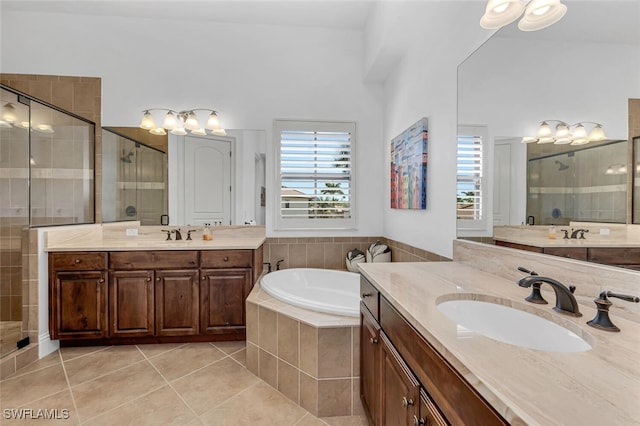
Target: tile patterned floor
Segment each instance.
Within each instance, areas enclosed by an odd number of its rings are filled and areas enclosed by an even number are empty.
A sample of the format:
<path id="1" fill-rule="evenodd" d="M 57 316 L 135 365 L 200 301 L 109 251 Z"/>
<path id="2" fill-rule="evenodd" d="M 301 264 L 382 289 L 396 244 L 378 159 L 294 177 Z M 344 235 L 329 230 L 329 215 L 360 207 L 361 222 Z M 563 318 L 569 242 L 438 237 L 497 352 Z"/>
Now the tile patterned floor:
<path id="1" fill-rule="evenodd" d="M 246 369 L 245 342 L 169 344 L 102 347 L 64 348 L 20 370 L 12 376 L 0 382 L 0 425 L 48 424 L 97 425 L 254 425 L 365 426 L 369 424 L 364 416 L 317 418 L 290 400 Z M 41 410 L 49 410 L 48 415 L 57 415 L 58 419 L 47 421 L 42 419 L 18 420 L 11 418 L 12 409 L 17 409 L 16 413 L 27 413 L 32 418 L 43 414 Z"/>

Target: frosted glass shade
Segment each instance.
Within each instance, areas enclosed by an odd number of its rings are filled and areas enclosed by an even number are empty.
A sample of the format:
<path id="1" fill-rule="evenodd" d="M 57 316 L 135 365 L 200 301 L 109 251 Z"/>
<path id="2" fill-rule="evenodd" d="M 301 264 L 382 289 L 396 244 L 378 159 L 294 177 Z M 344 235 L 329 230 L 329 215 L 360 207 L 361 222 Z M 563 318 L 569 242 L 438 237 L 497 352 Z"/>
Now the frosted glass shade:
<path id="1" fill-rule="evenodd" d="M 558 0 L 532 0 L 526 7 L 524 17 L 518 22 L 518 28 L 523 31 L 535 31 L 543 29 L 559 21 L 566 13 L 567 7 Z"/>
<path id="2" fill-rule="evenodd" d="M 145 111 L 139 127 L 147 130 L 151 130 L 156 128 L 157 127 L 153 118 L 153 117 L 149 111 Z"/>
<path id="3" fill-rule="evenodd" d="M 481 28 L 490 29 L 496 29 L 514 22 L 522 13 L 525 9 L 524 4 L 519 0 L 489 0 L 487 4 L 485 12 L 480 21 Z"/>

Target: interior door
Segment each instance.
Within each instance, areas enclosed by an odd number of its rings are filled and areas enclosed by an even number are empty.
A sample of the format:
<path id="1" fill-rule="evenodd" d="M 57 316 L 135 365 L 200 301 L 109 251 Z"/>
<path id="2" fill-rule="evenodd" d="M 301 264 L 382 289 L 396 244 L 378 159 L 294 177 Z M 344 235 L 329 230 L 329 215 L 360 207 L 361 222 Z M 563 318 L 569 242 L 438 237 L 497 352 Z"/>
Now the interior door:
<path id="1" fill-rule="evenodd" d="M 201 225 L 207 223 L 214 225 L 231 225 L 231 149 L 230 142 L 222 139 L 186 136 L 184 140 L 184 183 L 184 224 Z"/>

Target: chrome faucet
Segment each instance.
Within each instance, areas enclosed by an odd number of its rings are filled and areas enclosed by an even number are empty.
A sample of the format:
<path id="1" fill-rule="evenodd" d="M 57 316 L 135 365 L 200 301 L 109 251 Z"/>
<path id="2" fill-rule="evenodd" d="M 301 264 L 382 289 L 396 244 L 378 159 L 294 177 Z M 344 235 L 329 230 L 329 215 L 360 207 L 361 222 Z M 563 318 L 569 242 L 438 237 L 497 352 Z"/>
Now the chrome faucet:
<path id="1" fill-rule="evenodd" d="M 575 286 L 571 286 L 568 288 L 561 283 L 553 279 L 534 275 L 523 277 L 517 282 L 520 287 L 530 288 L 532 285 L 545 283 L 551 285 L 556 295 L 556 305 L 553 309 L 560 313 L 577 317 L 581 317 L 582 315 L 579 311 L 578 304 L 573 294 L 575 290 Z"/>

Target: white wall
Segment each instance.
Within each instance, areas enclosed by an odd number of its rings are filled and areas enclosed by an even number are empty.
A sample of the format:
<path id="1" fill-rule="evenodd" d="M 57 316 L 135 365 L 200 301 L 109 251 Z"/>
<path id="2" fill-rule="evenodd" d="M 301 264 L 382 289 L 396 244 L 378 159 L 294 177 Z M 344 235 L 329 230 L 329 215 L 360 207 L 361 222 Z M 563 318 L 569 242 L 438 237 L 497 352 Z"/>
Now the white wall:
<path id="1" fill-rule="evenodd" d="M 481 29 L 477 23 L 485 5 L 478 2 L 415 2 L 403 4 L 402 20 L 395 15 L 388 18 L 397 21 L 396 31 L 410 31 L 412 36 L 403 50 L 402 57 L 391 69 L 385 83 L 385 124 L 381 149 L 385 156 L 384 168 L 378 179 L 378 184 L 385 188 L 383 206 L 385 236 L 448 257 L 452 257 L 452 242 L 456 235 L 455 197 L 456 191 L 456 138 L 457 118 L 456 107 L 457 65 L 489 36 L 490 32 Z M 422 117 L 429 117 L 429 148 L 427 210 L 392 210 L 389 206 L 389 172 L 390 140 Z M 372 16 L 378 16 L 378 25 L 384 26 L 385 15 L 374 12 Z M 376 34 L 375 28 L 368 28 L 368 34 Z M 376 70 L 369 70 L 367 75 L 377 75 Z M 375 67 L 376 59 L 369 59 L 369 63 Z"/>
<path id="2" fill-rule="evenodd" d="M 382 131 L 381 85 L 363 84 L 363 31 L 221 23 L 189 22 L 186 15 L 168 21 L 117 17 L 3 11 L 1 18 L 1 72 L 102 77 L 102 122 L 104 126 L 138 126 L 142 109 L 153 107 L 180 109 L 199 107 L 218 109 L 222 123 L 226 128 L 267 130 L 267 200 L 274 189 L 272 123 L 275 118 L 303 119 L 352 120 L 357 122 L 358 135 L 357 182 L 363 185 L 378 179 L 383 158 L 380 146 Z M 381 198 L 361 191 L 357 199 L 359 214 L 358 229 L 341 235 L 380 235 L 382 231 Z M 268 205 L 266 215 L 268 236 L 304 235 L 300 232 L 288 233 L 273 231 L 273 206 Z"/>

